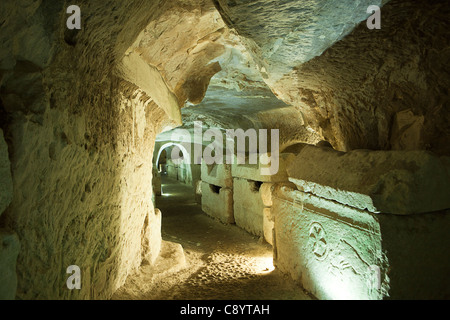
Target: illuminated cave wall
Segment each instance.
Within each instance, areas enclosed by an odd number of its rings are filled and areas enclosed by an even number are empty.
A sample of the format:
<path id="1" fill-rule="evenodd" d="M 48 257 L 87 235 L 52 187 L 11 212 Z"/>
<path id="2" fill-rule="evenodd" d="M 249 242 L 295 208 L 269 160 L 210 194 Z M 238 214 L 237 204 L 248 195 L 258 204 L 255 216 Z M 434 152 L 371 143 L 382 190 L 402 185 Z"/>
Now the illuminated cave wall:
<path id="1" fill-rule="evenodd" d="M 159 216 L 152 203 L 152 156 L 156 134 L 169 126 L 179 125 L 181 118 L 179 108 L 190 91 L 189 86 L 184 85 L 191 57 L 184 47 L 174 46 L 174 51 L 178 50 L 182 72 L 172 73 L 172 82 L 163 79 L 161 70 L 136 55 L 137 45 L 141 49 L 159 46 L 144 36 L 146 26 L 153 21 L 175 14 L 180 16 L 179 24 L 200 18 L 202 14 L 219 16 L 214 7 L 203 2 L 189 3 L 168 2 L 163 5 L 147 1 L 109 1 L 98 3 L 79 1 L 82 19 L 82 30 L 68 30 L 65 3 L 49 1 L 18 3 L 14 1 L 3 3 L 0 13 L 2 24 L 0 62 L 1 127 L 8 147 L 7 152 L 2 139 L 2 172 L 10 169 L 13 189 L 11 199 L 3 191 L 8 189 L 7 181 L 2 174 L 2 209 L 1 222 L 3 243 L 10 243 L 8 251 L 2 249 L 2 276 L 11 271 L 12 281 L 4 297 L 24 299 L 90 299 L 107 298 L 145 261 L 152 263 L 158 254 L 161 241 Z M 196 49 L 199 40 L 217 27 L 207 19 L 194 32 L 180 39 L 187 48 Z M 80 266 L 83 281 L 80 290 L 68 290 L 66 268 L 71 265 Z M 177 33 L 171 34 L 169 29 L 167 37 L 160 37 L 159 50 L 164 46 L 163 38 L 172 45 Z M 206 38 L 195 53 L 200 56 L 210 51 Z M 196 70 L 201 72 L 213 54 L 197 61 Z M 174 60 L 160 60 L 165 66 Z M 17 260 L 16 275 L 14 271 L 15 256 Z M 197 95 L 203 91 L 194 87 Z"/>
<path id="2" fill-rule="evenodd" d="M 158 234 L 147 228 L 146 223 L 157 224 L 151 199 L 151 181 L 151 163 L 145 160 L 147 154 L 152 153 L 156 132 L 167 116 L 137 87 L 115 76 L 114 71 L 117 61 L 129 45 L 128 41 L 137 35 L 145 25 L 148 18 L 143 12 L 152 10 L 152 5 L 129 6 L 112 1 L 100 4 L 82 3 L 85 24 L 83 29 L 71 31 L 65 28 L 65 8 L 61 2 L 30 2 L 20 6 L 15 2 L 2 3 L 2 35 L 1 78 L 2 117 L 2 126 L 9 149 L 13 186 L 13 198 L 2 218 L 2 225 L 17 234 L 21 246 L 17 262 L 17 297 L 21 299 L 78 298 L 107 298 L 124 282 L 127 275 L 138 267 L 143 259 L 153 260 L 157 253 Z M 68 290 L 66 286 L 66 268 L 71 265 L 79 265 L 83 278 L 81 290 Z M 144 248 L 145 236 L 157 245 L 151 248 Z M 120 19 L 113 19 L 120 12 Z"/>
<path id="3" fill-rule="evenodd" d="M 447 195 L 450 188 L 450 157 L 444 156 L 440 157 L 425 151 L 382 151 L 356 150 L 345 153 L 326 148 L 305 145 L 296 151 L 295 158 L 287 167 L 289 183 L 277 184 L 271 189 L 273 202 L 272 211 L 275 223 L 275 265 L 320 299 L 440 299 L 449 297 L 448 278 L 444 270 L 450 268 L 448 259 L 442 259 L 449 244 L 448 229 L 450 218 L 450 201 Z"/>
<path id="4" fill-rule="evenodd" d="M 347 151 L 363 148 L 378 150 L 428 150 L 440 155 L 450 155 L 449 146 L 448 68 L 449 10 L 446 1 L 405 0 L 348 2 L 319 0 L 299 1 L 255 1 L 251 7 L 247 1 L 231 0 L 124 1 L 110 0 L 96 3 L 81 0 L 82 30 L 67 30 L 66 3 L 48 1 L 7 1 L 1 6 L 0 103 L 0 170 L 0 235 L 4 245 L 0 250 L 0 266 L 10 280 L 0 293 L 22 299 L 63 299 L 108 298 L 142 262 L 153 262 L 161 245 L 160 216 L 152 201 L 152 157 L 157 134 L 182 124 L 181 107 L 210 101 L 225 128 L 230 125 L 263 128 L 285 128 L 280 138 L 283 149 L 301 141 L 313 144 L 326 139 L 336 150 Z M 404 216 L 364 213 L 378 232 L 369 256 L 376 260 L 384 250 L 399 254 L 386 256 L 392 267 L 414 255 L 414 261 L 438 261 L 443 249 L 448 247 L 448 236 L 442 235 L 448 219 L 444 211 L 434 215 L 422 210 L 418 215 Z M 267 101 L 272 92 L 288 106 L 284 112 L 270 111 L 252 120 L 237 112 L 246 105 L 227 106 L 235 99 L 220 99 L 226 91 Z M 409 287 L 399 267 L 389 272 L 391 296 L 405 296 Z M 368 30 L 363 21 L 369 16 L 364 9 L 370 4 L 382 4 L 382 30 Z M 66 268 L 73 264 L 80 266 L 83 275 L 82 290 L 69 291 L 66 286 Z M 275 239 L 279 268 L 298 278 L 298 261 L 283 260 L 283 239 Z M 275 234 L 291 234 L 300 247 L 293 246 L 296 255 L 300 254 L 309 241 L 303 242 L 300 225 L 288 223 Z M 443 264 L 431 263 L 429 267 L 438 293 L 446 292 L 439 282 Z M 402 244 L 408 245 L 409 229 L 414 229 L 420 251 L 402 251 Z M 302 283 L 324 297 L 336 297 L 310 278 Z M 280 203 L 271 204 L 276 227 L 277 215 L 300 213 L 290 207 L 277 209 Z M 305 190 L 293 189 L 286 199 L 301 205 Z M 336 279 L 344 279 L 339 273 L 364 273 L 347 267 L 334 268 Z M 307 230 L 320 237 L 320 229 L 308 224 Z M 423 240 L 436 223 L 439 227 L 437 233 Z M 359 212 L 351 201 L 343 211 Z M 192 182 L 196 185 L 201 171 L 197 168 Z M 384 281 L 378 294 L 384 295 L 388 287 Z M 436 245 L 436 250 L 424 255 L 430 244 Z M 321 210 L 310 210 L 307 220 Z M 428 175 L 423 175 L 424 182 L 433 184 Z M 189 115 L 190 122 L 202 114 Z M 335 263 L 344 263 L 337 255 Z M 301 270 L 315 270 L 312 265 Z"/>
<path id="5" fill-rule="evenodd" d="M 181 182 L 188 185 L 194 185 L 196 180 L 199 180 L 199 175 L 197 166 L 192 163 L 192 153 L 190 150 L 184 149 L 184 147 L 173 142 L 161 141 L 156 141 L 154 153 L 152 158 L 155 174 L 161 181 L 161 175 L 164 175 L 170 178 Z M 172 158 L 172 152 L 175 156 L 175 159 Z"/>
<path id="6" fill-rule="evenodd" d="M 310 127 L 339 150 L 346 151 L 361 148 L 378 150 L 401 149 L 425 149 L 441 154 L 450 155 L 448 140 L 450 132 L 448 99 L 450 86 L 448 57 L 449 37 L 448 18 L 450 14 L 447 1 L 407 0 L 373 1 L 274 1 L 257 1 L 250 3 L 243 1 L 216 0 L 215 3 L 228 25 L 237 30 L 253 57 L 267 84 L 281 100 L 300 109 L 305 119 L 305 125 Z M 384 4 L 381 9 L 381 30 L 369 30 L 360 12 L 378 2 Z"/>
<path id="7" fill-rule="evenodd" d="M 316 296 L 325 299 L 436 298 L 449 296 L 447 279 L 444 271 L 449 265 L 441 259 L 449 242 L 447 233 L 449 204 L 444 201 L 449 189 L 448 161 L 449 121 L 450 112 L 448 100 L 449 76 L 448 52 L 449 45 L 448 18 L 450 14 L 446 1 L 385 1 L 381 11 L 382 23 L 380 30 L 369 30 L 363 22 L 346 36 L 346 24 L 361 18 L 356 16 L 357 6 L 367 4 L 356 2 L 335 4 L 328 1 L 304 1 L 301 6 L 289 1 L 256 1 L 250 4 L 244 1 L 216 0 L 216 5 L 228 25 L 236 30 L 251 53 L 266 83 L 281 100 L 299 108 L 306 125 L 339 151 L 349 151 L 361 149 L 384 150 L 426 150 L 434 153 L 392 153 L 399 158 L 411 160 L 392 169 L 391 175 L 384 176 L 382 172 L 375 173 L 371 182 L 364 179 L 366 173 L 376 162 L 372 156 L 357 163 L 339 163 L 339 156 L 326 163 L 326 152 L 319 158 L 299 157 L 290 168 L 302 168 L 307 176 L 295 185 L 276 185 L 272 212 L 275 222 L 275 255 L 278 268 L 290 275 Z M 355 185 L 366 186 L 375 181 L 374 198 L 390 204 L 390 210 L 380 210 L 375 214 L 366 207 L 359 208 L 359 197 L 335 197 L 341 192 L 345 194 L 353 176 Z M 386 169 L 398 162 L 387 153 L 380 167 Z M 301 43 L 291 40 L 299 35 L 304 39 Z M 332 181 L 334 190 L 323 188 Z M 358 171 L 358 165 L 368 165 L 367 169 Z M 324 43 L 334 43 L 329 49 Z M 433 163 L 441 163 L 432 170 Z M 356 14 L 355 19 L 345 18 Z"/>

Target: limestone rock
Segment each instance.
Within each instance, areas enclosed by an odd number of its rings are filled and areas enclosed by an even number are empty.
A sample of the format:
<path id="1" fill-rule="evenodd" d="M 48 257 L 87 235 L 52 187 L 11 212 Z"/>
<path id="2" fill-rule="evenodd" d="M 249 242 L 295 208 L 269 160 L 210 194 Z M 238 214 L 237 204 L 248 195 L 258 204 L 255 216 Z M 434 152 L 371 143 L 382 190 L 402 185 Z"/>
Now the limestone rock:
<path id="1" fill-rule="evenodd" d="M 397 214 L 409 214 L 431 212 L 450 208 L 450 199 L 447 194 L 450 189 L 450 178 L 448 172 L 448 159 L 433 154 L 425 151 L 380 151 L 356 150 L 346 153 L 338 152 L 328 148 L 321 148 L 313 146 L 305 146 L 287 169 L 290 181 L 296 184 L 299 190 L 357 208 L 370 211 Z"/>
<path id="2" fill-rule="evenodd" d="M 392 124 L 395 114 L 411 107 L 415 115 L 424 115 L 424 142 L 418 146 L 441 154 L 450 155 L 450 148 L 448 142 L 448 98 L 439 98 L 442 94 L 447 97 L 449 84 L 447 54 L 449 32 L 444 21 L 449 20 L 446 0 L 430 2 L 426 0 L 412 1 L 395 0 L 387 1 L 322 1 L 318 0 L 298 1 L 244 1 L 216 0 L 216 4 L 227 24 L 236 30 L 247 49 L 252 55 L 265 81 L 277 97 L 286 103 L 297 107 L 302 113 L 308 126 L 331 143 L 336 150 L 346 151 L 357 149 L 387 149 L 390 145 Z M 364 20 L 369 16 L 367 9 L 370 4 L 382 7 L 382 30 L 369 30 Z M 410 32 L 406 25 L 414 26 L 416 32 Z"/>
<path id="3" fill-rule="evenodd" d="M 16 263 L 17 259 L 20 249 L 20 245 L 19 240 L 16 234 L 12 232 L 2 229 L 0 229 L 0 284 L 0 300 L 11 300 L 15 299 L 17 286 Z"/>
<path id="4" fill-rule="evenodd" d="M 152 180 L 153 190 L 154 195 L 159 196 L 161 196 L 162 192 L 161 185 L 161 175 L 159 171 L 154 168 L 153 169 L 153 176 Z"/>
<path id="5" fill-rule="evenodd" d="M 48 66 L 54 56 L 56 49 L 54 44 L 55 36 L 53 32 L 56 25 L 59 24 L 59 12 L 63 10 L 61 3 L 53 3 L 49 2 L 44 6 L 39 2 L 26 0 L 21 2 L 19 6 L 16 2 L 3 2 L 0 14 L 0 21 L 3 21 L 2 26 L 2 33 L 0 36 L 3 45 L 0 51 L 0 69 L 12 69 L 17 61 L 29 61 L 40 67 Z"/>
<path id="6" fill-rule="evenodd" d="M 232 170 L 232 176 L 234 177 L 246 179 L 250 180 L 254 180 L 266 182 L 283 182 L 288 181 L 288 176 L 286 171 L 287 165 L 291 163 L 294 159 L 293 154 L 283 153 L 274 156 L 278 156 L 277 160 L 271 160 L 272 162 L 268 165 L 262 164 L 258 158 L 258 163 L 254 165 L 252 164 L 248 164 L 248 160 L 246 160 L 246 164 L 234 164 L 231 166 Z M 265 174 L 265 172 L 273 172 L 277 169 L 276 173 L 270 174 Z"/>
<path id="7" fill-rule="evenodd" d="M 445 271 L 449 269 L 450 260 L 444 258 L 449 244 L 448 229 L 450 218 L 449 211 L 404 216 L 388 214 L 375 214 L 357 209 L 285 186 L 278 185 L 274 190 L 275 240 L 275 263 L 278 269 L 301 283 L 303 287 L 320 299 L 445 299 L 449 294 L 449 281 Z"/>
<path id="8" fill-rule="evenodd" d="M 181 124 L 181 117 L 177 97 L 170 91 L 161 75 L 157 69 L 149 65 L 136 53 L 132 52 L 124 57 L 117 73 L 125 79 L 129 81 L 143 89 L 146 93 L 149 96 L 166 112 L 169 118 L 177 124 Z"/>
<path id="9" fill-rule="evenodd" d="M 260 188 L 259 192 L 263 203 L 265 207 L 271 207 L 273 203 L 272 194 L 272 188 L 274 184 L 272 183 L 263 183 Z"/>
<path id="10" fill-rule="evenodd" d="M 233 197 L 234 217 L 236 225 L 257 236 L 262 236 L 264 229 L 264 206 L 260 194 L 261 182 L 237 178 L 233 178 Z"/>
<path id="11" fill-rule="evenodd" d="M 263 209 L 263 229 L 264 237 L 265 241 L 273 246 L 274 245 L 274 241 L 273 237 L 274 233 L 274 227 L 275 223 L 274 222 L 274 218 L 272 210 L 272 208 L 267 208 L 267 207 Z"/>
<path id="12" fill-rule="evenodd" d="M 10 203 L 12 199 L 13 193 L 13 186 L 11 174 L 11 170 L 9 158 L 8 147 L 4 139 L 3 132 L 0 128 L 0 216 Z"/>
<path id="13" fill-rule="evenodd" d="M 153 212 L 149 213 L 145 219 L 144 226 L 142 232 L 142 259 L 144 264 L 148 264 L 152 265 L 158 257 L 160 252 L 162 243 L 161 236 L 161 221 L 162 215 L 160 210 L 156 208 Z"/>
<path id="14" fill-rule="evenodd" d="M 18 299 L 108 298 L 141 265 L 142 259 L 154 262 L 161 249 L 160 218 L 152 203 L 152 168 L 149 160 L 157 133 L 180 124 L 180 107 L 205 101 L 207 108 L 187 113 L 191 120 L 216 115 L 207 125 L 220 124 L 220 128 L 280 128 L 280 149 L 298 142 L 315 143 L 326 138 L 339 151 L 360 148 L 387 149 L 391 138 L 394 145 L 404 143 L 403 137 L 413 132 L 400 125 L 400 136 L 391 135 L 393 116 L 410 107 L 414 115 L 423 115 L 424 147 L 449 155 L 448 132 L 448 11 L 447 0 L 392 0 L 383 7 L 383 23 L 380 32 L 368 31 L 362 22 L 368 15 L 365 7 L 387 1 L 339 1 L 317 0 L 297 1 L 190 0 L 156 1 L 132 0 L 78 1 L 82 16 L 82 31 L 64 31 L 65 1 L 6 0 L 2 2 L 0 13 L 0 110 L 3 126 L 7 126 L 12 163 L 10 170 L 4 141 L 0 138 L 0 213 L 8 206 L 8 220 L 20 239 L 21 253 L 17 259 Z M 331 151 L 315 153 L 305 148 L 291 165 L 293 181 L 309 192 L 331 199 L 327 205 L 342 202 L 375 211 L 402 213 L 422 212 L 447 207 L 448 171 L 441 168 L 447 160 L 421 153 L 384 153 L 379 157 L 372 153 L 335 154 Z M 217 193 L 217 188 L 202 181 L 202 203 L 206 211 L 226 222 L 233 222 L 233 189 L 224 187 Z M 79 292 L 67 290 L 61 271 L 73 264 L 79 265 L 83 273 L 83 285 Z M 282 228 L 286 236 L 299 234 L 288 218 L 290 229 Z M 265 219 L 271 221 L 270 213 L 264 212 Z M 9 264 L 0 270 L 12 270 Z M 422 143 L 407 147 L 421 148 Z"/>
<path id="15" fill-rule="evenodd" d="M 333 2 L 325 0 L 289 1 L 270 1 L 262 0 L 250 2 L 244 1 L 216 0 L 217 5 L 224 19 L 230 27 L 235 28 L 242 37 L 250 38 L 257 46 L 261 55 L 260 60 L 266 62 L 264 66 L 270 77 L 279 78 L 291 68 L 308 61 L 317 56 L 333 44 L 347 35 L 355 25 L 369 16 L 366 11 L 369 5 L 381 5 L 382 1 L 365 0 L 356 2 L 344 1 Z"/>
<path id="16" fill-rule="evenodd" d="M 233 186 L 233 180 L 231 172 L 231 165 L 225 164 L 213 164 L 209 165 L 202 161 L 201 168 L 201 179 L 202 181 L 216 186 L 232 188 Z"/>
<path id="17" fill-rule="evenodd" d="M 391 299 L 436 300 L 447 299 L 450 295 L 450 281 L 446 271 L 450 269 L 450 259 L 446 259 L 450 241 L 448 230 L 450 223 L 450 209 L 442 212 L 436 212 L 429 214 L 403 216 L 393 215 L 377 215 L 380 225 L 383 249 L 386 253 L 389 260 L 390 268 L 388 275 L 390 282 L 389 295 Z"/>
<path id="18" fill-rule="evenodd" d="M 273 241 L 275 248 L 274 262 L 278 270 L 288 275 L 319 299 L 338 299 L 342 300 L 367 299 L 381 299 L 386 295 L 389 288 L 389 279 L 386 275 L 389 265 L 383 253 L 380 233 L 378 224 L 374 214 L 347 206 L 284 186 L 278 186 L 275 190 L 273 210 L 275 237 Z M 380 271 L 379 283 L 375 271 Z M 372 271 L 371 266 L 377 267 Z"/>

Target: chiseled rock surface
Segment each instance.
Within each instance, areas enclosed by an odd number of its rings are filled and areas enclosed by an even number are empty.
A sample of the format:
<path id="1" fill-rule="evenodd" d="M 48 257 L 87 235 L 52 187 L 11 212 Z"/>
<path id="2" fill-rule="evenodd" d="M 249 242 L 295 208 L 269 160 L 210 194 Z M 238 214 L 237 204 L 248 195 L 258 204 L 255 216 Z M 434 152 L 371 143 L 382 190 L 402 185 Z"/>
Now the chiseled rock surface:
<path id="1" fill-rule="evenodd" d="M 449 245 L 448 228 L 450 219 L 449 210 L 427 214 L 403 215 L 385 214 L 375 214 L 307 193 L 298 190 L 293 186 L 277 184 L 273 189 L 273 208 L 275 225 L 274 258 L 278 270 L 291 276 L 293 280 L 299 281 L 303 287 L 320 299 L 445 299 L 449 294 L 449 279 L 446 272 L 449 268 L 450 261 L 446 258 L 446 251 Z"/>
<path id="2" fill-rule="evenodd" d="M 23 299 L 107 299 L 146 258 L 152 263 L 158 254 L 161 240 L 159 220 L 152 203 L 152 165 L 144 160 L 153 150 L 156 133 L 169 122 L 163 108 L 158 106 L 142 89 L 118 77 L 115 72 L 124 54 L 152 17 L 161 13 L 156 4 L 140 0 L 125 2 L 113 0 L 102 2 L 81 1 L 82 30 L 69 31 L 65 28 L 66 8 L 62 2 L 40 1 L 11 1 L 4 2 L 0 11 L 1 34 L 0 38 L 5 45 L 0 48 L 0 93 L 2 113 L 7 112 L 9 122 L 1 124 L 8 133 L 14 194 L 8 209 L 2 216 L 8 228 L 15 232 L 20 240 L 21 249 L 17 259 L 17 298 Z M 69 290 L 66 286 L 67 275 L 64 270 L 72 264 L 81 268 L 81 290 Z"/>
<path id="3" fill-rule="evenodd" d="M 276 184 L 274 189 L 273 204 L 275 237 L 274 244 L 274 263 L 279 271 L 288 275 L 295 281 L 301 283 L 302 287 L 319 299 L 351 299 L 379 299 L 385 297 L 388 293 L 390 283 L 387 274 L 389 267 L 388 261 L 382 247 L 380 228 L 376 219 L 377 215 L 296 190 L 294 186 Z M 380 271 L 379 278 L 375 272 L 377 268 Z M 371 267 L 376 267 L 372 272 Z"/>
<path id="4" fill-rule="evenodd" d="M 440 157 L 425 151 L 380 151 L 356 150 L 346 153 L 336 151 L 330 148 L 323 148 L 306 145 L 298 154 L 287 170 L 290 181 L 296 184 L 298 189 L 302 191 L 360 209 L 366 209 L 372 212 L 399 214 L 410 214 L 431 212 L 450 208 L 450 199 L 447 194 L 450 189 L 449 162 L 448 157 Z"/>
<path id="5" fill-rule="evenodd" d="M 3 132 L 0 128 L 0 216 L 10 203 L 12 199 L 13 191 L 13 186 L 11 174 L 11 170 L 9 158 L 8 153 L 8 147 L 4 139 Z"/>
<path id="6" fill-rule="evenodd" d="M 424 136 L 415 145 L 419 148 L 450 156 L 448 121 L 448 90 L 450 83 L 448 67 L 449 29 L 446 24 L 448 20 L 448 4 L 446 0 L 431 1 L 425 0 L 391 0 L 381 7 L 381 30 L 371 30 L 367 28 L 364 16 L 369 5 L 377 5 L 381 1 L 244 1 L 216 0 L 225 21 L 238 32 L 259 69 L 264 79 L 276 96 L 286 103 L 299 108 L 305 118 L 305 125 L 330 142 L 334 148 L 343 151 L 358 149 L 388 150 L 394 147 L 409 148 L 410 144 L 403 146 L 404 139 L 392 128 L 394 117 L 400 112 L 409 109 L 420 123 L 424 117 L 423 128 Z"/>
<path id="7" fill-rule="evenodd" d="M 201 168 L 201 180 L 204 182 L 221 187 L 233 188 L 233 180 L 231 172 L 231 165 L 225 164 L 213 164 L 209 165 L 202 161 Z"/>
<path id="8" fill-rule="evenodd" d="M 228 25 L 237 30 L 239 34 L 252 40 L 258 47 L 262 64 L 260 68 L 265 67 L 269 77 L 279 78 L 295 66 L 304 63 L 321 54 L 329 47 L 352 31 L 355 26 L 369 16 L 366 11 L 371 4 L 381 6 L 382 0 L 342 1 L 316 0 L 268 0 L 261 0 L 249 2 L 242 0 L 216 0 L 217 5 Z"/>
<path id="9" fill-rule="evenodd" d="M 202 197 L 201 202 L 202 206 L 202 210 L 210 216 L 219 220 L 224 223 L 228 223 L 231 224 L 235 222 L 234 218 L 233 209 L 233 189 L 226 187 L 222 187 L 219 189 L 205 182 L 202 182 Z"/>
<path id="10" fill-rule="evenodd" d="M 153 260 L 156 252 L 143 252 L 142 241 L 155 241 L 146 249 L 158 251 L 160 238 L 146 223 L 159 225 L 152 202 L 152 167 L 146 160 L 152 153 L 156 134 L 180 122 L 180 107 L 188 103 L 197 104 L 204 98 L 209 84 L 254 95 L 258 92 L 270 93 L 264 83 L 284 102 L 299 109 L 295 120 L 309 130 L 288 129 L 286 136 L 297 135 L 295 140 L 325 138 L 342 151 L 359 147 L 388 148 L 391 140 L 401 146 L 403 134 L 390 139 L 391 116 L 414 105 L 412 119 L 420 120 L 424 113 L 424 148 L 448 151 L 448 110 L 445 99 L 449 85 L 446 64 L 448 53 L 445 1 L 409 0 L 393 0 L 383 8 L 383 26 L 380 32 L 369 32 L 362 24 L 352 33 L 352 28 L 367 15 L 364 9 L 368 1 L 353 2 L 331 1 L 255 1 L 252 7 L 242 1 L 215 1 L 224 7 L 220 13 L 209 0 L 148 1 L 144 0 L 107 0 L 100 2 L 81 0 L 82 30 L 65 29 L 66 3 L 61 2 L 24 0 L 3 2 L 1 11 L 0 86 L 1 107 L 11 121 L 5 124 L 12 147 L 9 154 L 14 187 L 13 200 L 4 214 L 20 239 L 21 251 L 17 261 L 17 296 L 22 299 L 89 299 L 108 298 L 142 262 L 142 256 Z M 435 207 L 440 207 L 440 193 L 430 194 L 435 185 L 430 182 L 429 188 L 414 199 L 400 199 L 409 202 L 407 206 L 379 209 L 398 213 L 416 204 L 419 212 L 431 208 L 427 204 L 436 199 Z M 65 286 L 66 274 L 61 271 L 73 264 L 79 265 L 82 272 L 82 290 L 70 292 Z M 267 111 L 246 122 L 252 124 L 271 123 L 270 128 L 280 127 L 275 112 Z M 232 212 L 231 190 L 225 189 L 218 195 L 214 194 L 211 204 L 215 205 L 220 197 L 227 206 L 226 214 Z M 389 192 L 375 197 L 374 208 L 389 197 Z M 444 175 L 432 181 L 448 191 Z M 158 79 L 158 91 L 143 82 Z M 437 161 L 424 157 L 425 169 Z M 416 175 L 394 176 L 414 179 L 423 174 L 420 169 Z M 324 50 L 335 42 L 333 49 Z M 289 28 L 294 19 L 295 28 Z"/>
<path id="11" fill-rule="evenodd" d="M 236 225 L 257 236 L 263 236 L 264 232 L 264 206 L 261 198 L 259 189 L 261 185 L 261 182 L 237 178 L 233 178 L 233 201 L 234 217 Z"/>
<path id="12" fill-rule="evenodd" d="M 17 286 L 16 263 L 17 257 L 19 253 L 20 249 L 20 245 L 19 240 L 16 234 L 12 232 L 2 229 L 0 229 L 0 284 L 0 300 L 11 300 L 15 299 Z"/>

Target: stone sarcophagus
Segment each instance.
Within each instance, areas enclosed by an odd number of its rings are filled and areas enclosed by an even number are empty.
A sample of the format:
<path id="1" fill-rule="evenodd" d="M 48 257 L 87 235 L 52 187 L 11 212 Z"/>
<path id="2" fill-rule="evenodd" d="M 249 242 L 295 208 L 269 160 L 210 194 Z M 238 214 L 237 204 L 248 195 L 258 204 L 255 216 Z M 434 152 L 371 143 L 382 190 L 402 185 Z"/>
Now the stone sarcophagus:
<path id="1" fill-rule="evenodd" d="M 281 154 L 278 159 L 278 164 L 276 173 L 267 175 L 263 174 L 263 169 L 270 166 L 264 165 L 259 161 L 255 164 L 233 164 L 231 173 L 233 178 L 233 189 L 234 215 L 236 225 L 254 235 L 263 237 L 265 241 L 272 245 L 273 241 L 273 220 L 271 196 L 271 188 L 274 182 L 287 182 L 288 178 L 286 172 L 286 164 L 295 157 L 291 154 Z"/>
<path id="2" fill-rule="evenodd" d="M 305 146 L 288 167 L 289 183 L 279 183 L 272 187 L 272 211 L 274 215 L 274 261 L 277 268 L 299 282 L 307 290 L 320 299 L 429 299 L 450 297 L 450 284 L 447 274 L 450 269 L 450 261 L 446 252 L 450 244 L 448 229 L 450 225 L 450 199 L 448 195 L 450 188 L 448 158 L 442 158 L 426 152 L 412 151 L 374 151 L 360 150 L 347 153 L 337 152 L 331 149 Z"/>
<path id="3" fill-rule="evenodd" d="M 207 214 L 212 217 L 217 219 L 224 223 L 233 224 L 235 221 L 233 211 L 233 189 L 225 187 L 221 187 L 204 182 L 202 182 L 201 190 L 202 194 L 201 200 L 202 210 Z"/>
<path id="4" fill-rule="evenodd" d="M 233 188 L 233 179 L 231 173 L 231 165 L 225 164 L 211 164 L 209 165 L 202 161 L 201 166 L 201 180 L 204 182 L 221 187 Z"/>
<path id="5" fill-rule="evenodd" d="M 226 164 L 214 164 L 208 165 L 204 162 L 201 163 L 201 198 L 202 210 L 210 216 L 216 218 L 224 223 L 235 223 L 233 207 L 233 180 L 231 174 L 231 166 Z"/>
<path id="6" fill-rule="evenodd" d="M 264 213 L 264 206 L 260 194 L 260 190 L 262 182 L 244 179 L 234 178 L 233 189 L 234 216 L 236 225 L 242 228 L 252 234 L 260 237 L 264 235 L 264 224 L 265 220 Z"/>

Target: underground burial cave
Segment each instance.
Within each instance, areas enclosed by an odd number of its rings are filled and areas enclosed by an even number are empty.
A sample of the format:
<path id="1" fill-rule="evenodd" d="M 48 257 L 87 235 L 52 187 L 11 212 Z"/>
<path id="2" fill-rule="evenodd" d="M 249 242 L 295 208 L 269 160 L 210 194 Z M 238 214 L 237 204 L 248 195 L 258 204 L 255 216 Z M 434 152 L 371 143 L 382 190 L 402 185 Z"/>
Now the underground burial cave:
<path id="1" fill-rule="evenodd" d="M 0 243 L 0 298 L 8 299 L 96 299 L 158 297 L 175 298 L 184 291 L 208 294 L 238 297 L 235 290 L 242 289 L 245 297 L 251 296 L 250 283 L 255 281 L 264 297 L 304 298 L 303 288 L 318 299 L 445 299 L 449 298 L 448 257 L 450 122 L 448 92 L 450 85 L 448 58 L 450 13 L 447 1 L 403 0 L 380 1 L 270 0 L 241 1 L 207 0 L 78 2 L 81 29 L 68 30 L 67 22 L 75 12 L 68 13 L 66 4 L 59 2 L 6 0 L 0 10 L 1 39 L 0 60 Z M 195 163 L 192 153 L 189 164 L 168 163 L 170 177 L 161 177 L 152 159 L 175 127 L 193 134 L 194 120 L 200 120 L 207 129 L 279 130 L 279 166 L 275 175 L 260 175 L 261 164 L 249 165 Z M 238 232 L 229 238 L 236 250 L 222 253 L 225 245 L 213 247 L 206 241 L 181 239 L 182 226 L 172 225 L 176 233 L 169 233 L 165 222 L 183 219 L 195 239 L 195 222 L 204 221 L 206 236 L 216 220 Z M 187 204 L 205 212 L 206 221 L 194 214 L 192 221 L 181 215 L 186 209 L 170 202 L 171 197 L 158 196 L 158 179 L 163 188 L 190 188 Z M 260 278 L 251 276 L 259 245 L 267 245 L 276 270 Z M 81 287 L 67 288 L 68 266 L 79 266 Z M 381 28 L 368 28 L 375 16 L 367 10 L 372 4 L 381 8 Z M 158 291 L 142 279 L 152 279 L 167 290 Z M 170 283 L 169 272 L 187 281 Z M 198 250 L 209 249 L 206 260 L 199 259 Z M 191 261 L 198 261 L 201 268 L 192 274 Z M 265 292 L 262 280 L 273 292 Z M 156 209 L 164 199 L 166 208 Z M 236 239 L 248 239 L 239 245 Z"/>

